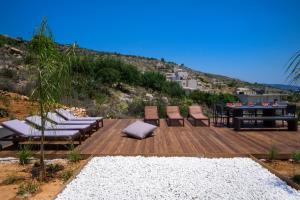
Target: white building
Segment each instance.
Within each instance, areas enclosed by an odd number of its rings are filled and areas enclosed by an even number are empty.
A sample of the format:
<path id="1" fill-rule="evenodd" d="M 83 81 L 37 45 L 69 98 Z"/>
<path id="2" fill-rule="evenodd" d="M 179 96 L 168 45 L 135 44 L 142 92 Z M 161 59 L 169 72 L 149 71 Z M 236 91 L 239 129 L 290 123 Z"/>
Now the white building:
<path id="1" fill-rule="evenodd" d="M 282 99 L 283 96 L 286 96 L 286 94 L 248 94 L 250 95 L 244 94 L 239 94 L 237 95 L 239 99 L 242 103 L 245 103 L 252 102 L 256 104 L 256 103 L 267 102 L 271 103 L 275 101 L 276 99 L 279 103 L 280 102 L 284 101 Z"/>
<path id="2" fill-rule="evenodd" d="M 176 78 L 176 80 L 184 80 L 188 79 L 188 73 L 183 71 L 177 71 L 175 72 Z"/>
<path id="3" fill-rule="evenodd" d="M 254 95 L 257 93 L 255 91 L 249 88 L 244 88 L 240 87 L 236 89 L 236 93 L 237 95 L 241 94 L 242 96 L 242 94 L 247 95 Z"/>
<path id="4" fill-rule="evenodd" d="M 185 80 L 176 80 L 182 88 L 187 88 L 195 90 L 199 88 L 198 87 L 197 80 L 193 79 L 187 79 Z"/>
<path id="5" fill-rule="evenodd" d="M 165 73 L 166 79 L 169 81 L 175 81 L 176 80 L 176 76 L 175 73 Z"/>

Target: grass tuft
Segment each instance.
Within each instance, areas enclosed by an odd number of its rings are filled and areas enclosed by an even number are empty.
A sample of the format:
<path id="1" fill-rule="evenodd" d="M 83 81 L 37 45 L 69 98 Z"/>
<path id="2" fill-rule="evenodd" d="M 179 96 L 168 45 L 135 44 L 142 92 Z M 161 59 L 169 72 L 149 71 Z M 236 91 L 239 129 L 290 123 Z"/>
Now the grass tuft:
<path id="1" fill-rule="evenodd" d="M 4 179 L 2 183 L 6 185 L 14 184 L 21 181 L 25 180 L 26 179 L 22 176 L 10 175 L 7 177 L 6 177 L 5 181 Z"/>
<path id="2" fill-rule="evenodd" d="M 65 170 L 67 171 L 63 171 L 61 175 L 61 179 L 62 179 L 64 183 L 68 181 L 73 174 L 73 171 L 69 170 Z"/>
<path id="3" fill-rule="evenodd" d="M 73 144 L 70 149 L 70 151 L 68 155 L 68 157 L 69 161 L 74 162 L 74 163 L 80 161 L 81 159 L 81 157 L 79 153 L 75 150 Z"/>
<path id="4" fill-rule="evenodd" d="M 39 186 L 38 182 L 34 181 L 31 181 L 23 183 L 19 186 L 17 194 L 22 196 L 28 194 L 33 194 L 37 192 L 39 188 Z"/>
<path id="5" fill-rule="evenodd" d="M 31 150 L 30 149 L 29 145 L 25 145 L 17 152 L 17 156 L 19 159 L 20 164 L 24 165 L 29 163 L 29 159 L 33 154 Z"/>
<path id="6" fill-rule="evenodd" d="M 278 148 L 277 150 L 276 146 L 273 145 L 270 150 L 268 155 L 268 159 L 271 161 L 275 160 L 277 158 L 278 154 Z"/>
<path id="7" fill-rule="evenodd" d="M 300 152 L 298 151 L 297 151 L 293 153 L 291 159 L 292 157 L 293 161 L 298 162 L 300 162 Z"/>

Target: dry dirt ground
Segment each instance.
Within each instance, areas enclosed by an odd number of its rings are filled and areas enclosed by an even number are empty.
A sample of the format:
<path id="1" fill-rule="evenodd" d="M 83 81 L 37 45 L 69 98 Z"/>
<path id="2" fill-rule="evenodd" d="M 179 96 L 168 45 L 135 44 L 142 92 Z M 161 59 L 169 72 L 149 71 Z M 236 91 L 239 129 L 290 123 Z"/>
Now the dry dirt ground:
<path id="1" fill-rule="evenodd" d="M 21 165 L 17 162 L 11 163 L 6 162 L 4 163 L 0 163 L 0 199 L 3 200 L 26 199 L 31 200 L 49 200 L 54 198 L 64 185 L 64 182 L 61 177 L 64 171 L 72 171 L 73 173 L 78 169 L 84 165 L 85 161 L 86 160 L 82 160 L 76 163 L 72 163 L 67 160 L 59 159 L 60 160 L 55 160 L 50 163 L 54 163 L 52 164 L 58 163 L 64 166 L 64 169 L 56 173 L 52 178 L 48 178 L 47 182 L 43 182 L 43 183 L 36 181 L 39 187 L 36 193 L 31 195 L 31 194 L 23 196 L 17 195 L 18 190 L 20 185 L 25 182 L 28 182 L 32 180 L 32 175 L 31 171 L 34 164 Z M 9 177 L 14 176 L 24 177 L 24 180 L 17 181 L 16 183 L 10 184 L 6 184 L 2 182 Z"/>
<path id="2" fill-rule="evenodd" d="M 14 93 L 0 91 L 0 108 L 7 110 L 9 115 L 5 117 L 0 117 L 0 122 L 2 122 L 8 120 L 12 118 L 16 118 L 21 120 L 31 114 L 37 113 L 38 109 L 38 107 L 37 103 L 33 102 L 28 99 L 28 97 L 24 96 Z"/>
<path id="3" fill-rule="evenodd" d="M 291 179 L 296 175 L 300 175 L 300 163 L 293 162 L 286 160 L 276 160 L 269 162 L 265 162 L 265 164 L 266 164 L 280 173 L 280 174 L 285 176 Z"/>

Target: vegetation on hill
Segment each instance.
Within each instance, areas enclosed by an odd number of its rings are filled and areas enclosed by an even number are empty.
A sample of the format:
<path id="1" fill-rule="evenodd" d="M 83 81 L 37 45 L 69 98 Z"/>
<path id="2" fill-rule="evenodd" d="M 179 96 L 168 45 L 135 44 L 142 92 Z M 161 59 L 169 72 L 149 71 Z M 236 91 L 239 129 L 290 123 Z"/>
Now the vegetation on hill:
<path id="1" fill-rule="evenodd" d="M 86 107 L 88 115 L 99 115 L 107 117 L 135 117 L 143 115 L 143 106 L 148 105 L 157 105 L 163 118 L 166 105 L 180 105 L 183 112 L 187 111 L 187 106 L 196 103 L 209 107 L 216 102 L 220 102 L 235 101 L 236 99 L 227 88 L 233 88 L 249 84 L 236 79 L 194 71 L 186 67 L 182 64 L 180 66 L 195 78 L 206 84 L 211 84 L 212 80 L 222 81 L 228 86 L 218 86 L 210 92 L 204 92 L 196 91 L 186 95 L 183 90 L 177 83 L 167 81 L 163 72 L 170 72 L 177 64 L 172 62 L 168 62 L 164 59 L 144 58 L 146 57 L 123 55 L 115 53 L 100 52 L 77 47 L 75 53 L 77 55 L 70 60 L 71 64 L 70 72 L 71 78 L 70 83 L 72 89 L 70 95 L 65 95 L 60 96 L 60 103 L 71 106 Z M 0 89 L 17 92 L 26 95 L 30 95 L 35 85 L 35 80 L 30 77 L 31 72 L 29 66 L 35 62 L 34 56 L 28 52 L 33 41 L 24 41 L 20 39 L 15 39 L 4 36 L 0 36 Z M 54 48 L 63 53 L 67 51 L 69 45 L 63 45 L 55 44 Z M 255 87 L 261 87 L 258 83 Z M 157 68 L 158 63 L 161 67 Z M 62 56 L 61 59 L 67 59 Z"/>

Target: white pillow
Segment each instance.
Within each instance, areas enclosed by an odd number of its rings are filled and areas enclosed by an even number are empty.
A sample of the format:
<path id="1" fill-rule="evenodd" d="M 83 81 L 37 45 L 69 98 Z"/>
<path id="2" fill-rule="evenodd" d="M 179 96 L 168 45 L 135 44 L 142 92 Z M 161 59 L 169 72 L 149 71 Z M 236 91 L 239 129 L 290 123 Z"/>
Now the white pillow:
<path id="1" fill-rule="evenodd" d="M 142 139 L 152 134 L 153 132 L 157 127 L 153 125 L 139 121 L 137 121 L 132 124 L 131 124 L 124 129 L 123 130 L 122 132 L 129 136 L 139 139 Z"/>

